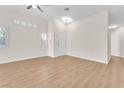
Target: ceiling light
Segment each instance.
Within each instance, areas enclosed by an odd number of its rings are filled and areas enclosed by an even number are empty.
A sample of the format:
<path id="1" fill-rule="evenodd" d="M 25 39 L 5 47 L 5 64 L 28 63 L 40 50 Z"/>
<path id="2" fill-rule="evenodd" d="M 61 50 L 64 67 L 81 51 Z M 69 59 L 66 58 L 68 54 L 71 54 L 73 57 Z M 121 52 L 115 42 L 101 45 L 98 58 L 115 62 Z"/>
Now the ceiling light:
<path id="1" fill-rule="evenodd" d="M 37 8 L 37 6 L 36 5 L 32 5 L 32 8 Z"/>
<path id="2" fill-rule="evenodd" d="M 111 25 L 107 28 L 112 29 L 118 28 L 118 25 Z"/>
<path id="3" fill-rule="evenodd" d="M 69 17 L 63 17 L 62 20 L 64 23 L 69 23 L 73 20 Z"/>

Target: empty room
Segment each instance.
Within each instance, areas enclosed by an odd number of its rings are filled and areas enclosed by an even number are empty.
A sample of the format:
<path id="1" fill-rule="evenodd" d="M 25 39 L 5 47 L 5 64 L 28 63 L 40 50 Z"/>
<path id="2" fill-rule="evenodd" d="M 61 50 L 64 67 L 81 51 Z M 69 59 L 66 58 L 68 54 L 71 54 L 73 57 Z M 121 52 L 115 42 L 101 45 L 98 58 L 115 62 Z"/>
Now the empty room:
<path id="1" fill-rule="evenodd" d="M 1 5 L 0 8 L 0 88 L 123 88 L 124 86 L 124 39 L 124 5 Z"/>

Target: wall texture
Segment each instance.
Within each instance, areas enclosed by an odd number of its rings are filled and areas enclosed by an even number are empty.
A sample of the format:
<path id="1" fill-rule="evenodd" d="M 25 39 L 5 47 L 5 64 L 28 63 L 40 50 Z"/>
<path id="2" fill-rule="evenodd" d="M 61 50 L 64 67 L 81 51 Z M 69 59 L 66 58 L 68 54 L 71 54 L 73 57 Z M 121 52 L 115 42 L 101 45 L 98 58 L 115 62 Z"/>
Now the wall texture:
<path id="1" fill-rule="evenodd" d="M 8 46 L 5 48 L 1 48 L 0 51 L 0 63 L 2 63 L 24 59 L 36 57 L 46 56 L 47 54 L 47 37 L 46 39 L 46 40 L 41 37 L 43 33 L 44 34 L 47 36 L 48 26 L 48 25 L 47 21 L 43 18 L 36 16 L 26 14 L 22 13 L 19 13 L 14 11 L 10 11 L 4 10 L 5 11 L 0 10 L 0 25 L 7 27 L 9 32 L 9 36 L 8 41 L 9 39 Z M 38 24 L 38 28 L 36 28 L 24 27 L 17 25 L 16 26 L 13 22 L 14 19 L 18 19 L 22 21 L 25 21 L 34 23 Z"/>
<path id="2" fill-rule="evenodd" d="M 108 62 L 110 58 L 110 45 L 108 43 L 110 40 L 110 36 L 108 32 L 108 26 L 109 22 L 108 21 L 109 15 L 107 11 L 100 13 L 93 16 L 91 16 L 85 19 L 82 19 L 72 23 L 73 24 L 68 25 L 67 30 L 67 54 L 70 55 L 79 57 L 83 58 L 100 62 L 104 63 L 108 63 Z"/>

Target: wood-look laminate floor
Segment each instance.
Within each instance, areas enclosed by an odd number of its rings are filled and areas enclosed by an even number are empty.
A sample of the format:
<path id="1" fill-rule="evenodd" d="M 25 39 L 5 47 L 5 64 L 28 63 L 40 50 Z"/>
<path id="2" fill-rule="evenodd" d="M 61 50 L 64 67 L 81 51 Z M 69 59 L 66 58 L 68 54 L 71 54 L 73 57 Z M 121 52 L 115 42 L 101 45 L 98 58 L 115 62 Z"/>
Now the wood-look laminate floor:
<path id="1" fill-rule="evenodd" d="M 31 88 L 43 88 L 41 87 L 49 88 L 53 87 L 58 88 L 68 88 L 72 87 L 77 88 L 77 87 L 84 88 L 91 87 L 95 88 L 104 87 L 108 88 L 111 87 L 124 87 L 124 60 L 123 58 L 113 57 L 108 65 L 94 62 L 77 58 L 72 57 L 68 56 L 63 56 L 61 57 L 55 58 L 55 59 L 47 57 L 41 58 L 32 59 L 18 62 L 9 63 L 0 65 L 0 87 L 11 88 L 9 87 L 19 88 L 21 87 L 26 88 L 30 87 Z"/>

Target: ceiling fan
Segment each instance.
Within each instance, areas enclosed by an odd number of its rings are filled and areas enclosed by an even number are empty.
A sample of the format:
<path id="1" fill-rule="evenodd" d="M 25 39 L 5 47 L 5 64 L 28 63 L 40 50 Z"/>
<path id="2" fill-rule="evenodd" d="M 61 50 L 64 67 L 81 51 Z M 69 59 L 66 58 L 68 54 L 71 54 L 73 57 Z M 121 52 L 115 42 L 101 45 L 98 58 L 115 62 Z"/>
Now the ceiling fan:
<path id="1" fill-rule="evenodd" d="M 41 12 L 43 13 L 44 12 L 42 8 L 40 8 L 40 5 L 29 5 L 27 8 L 28 10 L 32 8 L 36 8 Z"/>

